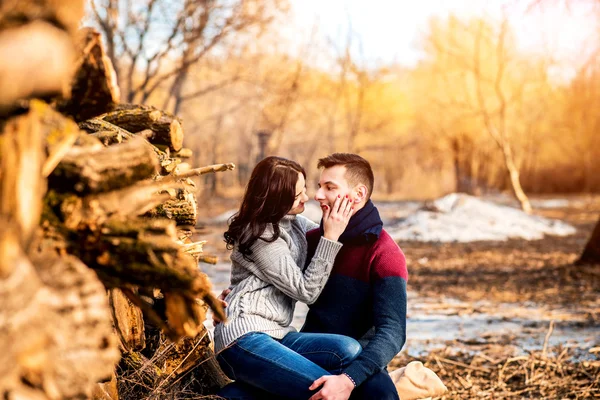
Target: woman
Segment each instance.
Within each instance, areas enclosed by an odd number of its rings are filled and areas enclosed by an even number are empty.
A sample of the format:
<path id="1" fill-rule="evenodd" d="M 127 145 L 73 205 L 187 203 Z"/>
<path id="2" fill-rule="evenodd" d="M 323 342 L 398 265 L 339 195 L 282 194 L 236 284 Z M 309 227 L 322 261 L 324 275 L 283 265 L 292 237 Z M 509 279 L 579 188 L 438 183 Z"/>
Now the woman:
<path id="1" fill-rule="evenodd" d="M 290 325 L 296 300 L 311 304 L 315 301 L 323 288 L 331 271 L 335 257 L 342 246 L 337 240 L 346 227 L 352 213 L 352 204 L 346 199 L 339 198 L 331 208 L 324 209 L 323 222 L 324 234 L 309 265 L 304 269 L 307 250 L 305 232 L 318 226 L 299 215 L 304 209 L 304 204 L 307 200 L 304 170 L 298 163 L 278 157 L 268 157 L 259 163 L 253 171 L 239 211 L 233 218 L 225 235 L 225 240 L 232 251 L 231 291 L 225 300 L 228 321 L 216 326 L 214 339 L 217 358 L 224 372 L 232 379 L 284 398 L 308 399 L 315 391 L 308 390 L 314 381 L 324 375 L 338 374 L 357 356 L 361 349 L 357 341 L 351 338 L 339 335 L 298 333 Z M 227 386 L 218 394 L 226 398 L 236 398 Z"/>

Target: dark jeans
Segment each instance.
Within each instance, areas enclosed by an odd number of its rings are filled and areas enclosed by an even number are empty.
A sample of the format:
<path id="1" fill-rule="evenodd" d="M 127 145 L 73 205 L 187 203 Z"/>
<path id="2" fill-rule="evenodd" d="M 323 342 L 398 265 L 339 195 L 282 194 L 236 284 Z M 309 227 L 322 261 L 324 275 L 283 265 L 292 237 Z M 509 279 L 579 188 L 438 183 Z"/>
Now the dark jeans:
<path id="1" fill-rule="evenodd" d="M 308 389 L 314 381 L 324 375 L 338 374 L 356 358 L 362 349 L 356 340 L 342 335 L 291 332 L 279 341 L 263 333 L 253 332 L 243 336 L 217 355 L 217 359 L 225 374 L 236 382 L 225 387 L 217 394 L 227 399 L 271 399 L 280 398 L 306 400 L 316 392 Z"/>
<path id="2" fill-rule="evenodd" d="M 394 384 L 386 370 L 384 370 L 367 379 L 358 387 L 354 389 L 349 400 L 400 400 Z M 233 382 L 221 390 L 226 394 L 222 396 L 228 399 L 245 400 L 286 400 L 290 397 L 276 396 L 249 385 L 242 382 Z"/>

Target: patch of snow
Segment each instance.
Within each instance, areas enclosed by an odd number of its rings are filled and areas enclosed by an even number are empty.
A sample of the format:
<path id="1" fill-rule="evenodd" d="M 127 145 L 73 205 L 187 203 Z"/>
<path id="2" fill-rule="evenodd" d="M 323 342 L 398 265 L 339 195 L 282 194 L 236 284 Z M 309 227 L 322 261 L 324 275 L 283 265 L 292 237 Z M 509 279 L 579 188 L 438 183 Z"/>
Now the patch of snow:
<path id="1" fill-rule="evenodd" d="M 556 208 L 568 207 L 570 205 L 570 201 L 566 199 L 547 199 L 545 200 L 533 200 L 531 201 L 531 205 L 535 208 L 551 209 Z"/>
<path id="2" fill-rule="evenodd" d="M 419 210 L 413 213 L 397 223 L 385 228 L 395 240 L 411 240 L 427 242 L 461 242 L 484 241 L 503 241 L 513 238 L 521 238 L 527 240 L 542 239 L 544 235 L 567 236 L 575 233 L 575 228 L 567 223 L 538 216 L 529 215 L 518 209 L 485 201 L 469 195 L 453 193 L 426 204 Z"/>

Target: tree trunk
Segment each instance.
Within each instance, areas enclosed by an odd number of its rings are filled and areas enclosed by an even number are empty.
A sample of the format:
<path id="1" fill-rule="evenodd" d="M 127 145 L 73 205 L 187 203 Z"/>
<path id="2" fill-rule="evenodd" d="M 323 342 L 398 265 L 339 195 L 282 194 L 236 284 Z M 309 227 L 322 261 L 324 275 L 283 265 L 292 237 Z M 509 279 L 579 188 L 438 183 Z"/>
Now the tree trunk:
<path id="1" fill-rule="evenodd" d="M 600 219 L 594 229 L 591 236 L 582 253 L 580 257 L 576 262 L 575 265 L 592 264 L 600 264 Z"/>
<path id="2" fill-rule="evenodd" d="M 528 214 L 531 214 L 532 208 L 528 198 L 521 187 L 519 175 L 519 171 L 515 163 L 513 158 L 512 151 L 509 144 L 505 142 L 502 147 L 503 155 L 504 155 L 505 165 L 509 173 L 510 180 L 513 191 L 520 204 L 523 211 Z"/>

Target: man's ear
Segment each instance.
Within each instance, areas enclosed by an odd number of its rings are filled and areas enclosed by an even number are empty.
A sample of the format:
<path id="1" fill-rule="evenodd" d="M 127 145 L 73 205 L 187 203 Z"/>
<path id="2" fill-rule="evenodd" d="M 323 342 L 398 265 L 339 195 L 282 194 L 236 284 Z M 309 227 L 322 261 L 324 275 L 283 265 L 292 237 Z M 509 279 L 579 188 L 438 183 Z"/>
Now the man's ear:
<path id="1" fill-rule="evenodd" d="M 367 195 L 368 191 L 366 186 L 361 184 L 360 184 L 356 186 L 354 190 L 355 190 L 354 203 L 358 204 L 366 200 Z"/>

